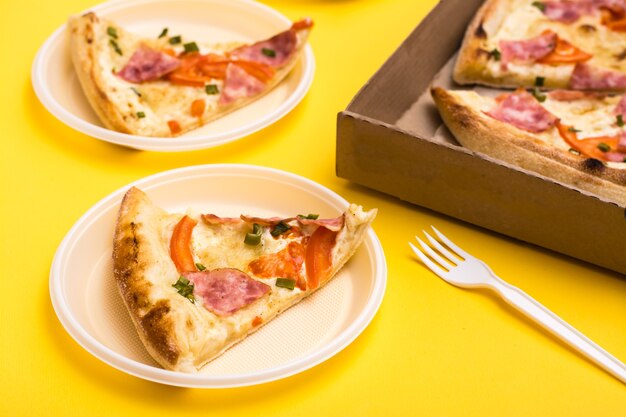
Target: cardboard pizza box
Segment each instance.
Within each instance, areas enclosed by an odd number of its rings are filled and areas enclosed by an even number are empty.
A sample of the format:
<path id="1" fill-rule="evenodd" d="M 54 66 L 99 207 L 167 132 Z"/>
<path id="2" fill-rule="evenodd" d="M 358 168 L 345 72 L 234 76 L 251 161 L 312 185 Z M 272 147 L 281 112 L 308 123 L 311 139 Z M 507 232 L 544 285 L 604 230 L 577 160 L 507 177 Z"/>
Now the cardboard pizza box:
<path id="1" fill-rule="evenodd" d="M 624 207 L 523 169 L 468 150 L 459 145 L 445 127 L 430 97 L 429 88 L 432 84 L 455 88 L 450 76 L 455 54 L 460 46 L 466 27 L 481 4 L 482 0 L 442 0 L 357 94 L 347 108 L 338 115 L 336 169 L 338 176 L 413 203 L 500 233 L 626 274 L 626 220 Z"/>

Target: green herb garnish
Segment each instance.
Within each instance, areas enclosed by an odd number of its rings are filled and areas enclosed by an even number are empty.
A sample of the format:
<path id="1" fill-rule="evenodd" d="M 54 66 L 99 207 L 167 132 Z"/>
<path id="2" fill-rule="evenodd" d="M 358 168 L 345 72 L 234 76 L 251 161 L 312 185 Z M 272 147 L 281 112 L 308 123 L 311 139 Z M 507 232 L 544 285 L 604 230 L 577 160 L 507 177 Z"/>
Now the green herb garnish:
<path id="1" fill-rule="evenodd" d="M 569 133 L 570 132 L 575 133 L 581 132 L 581 130 L 577 129 L 573 128 L 575 127 L 572 127 L 568 128 Z"/>
<path id="2" fill-rule="evenodd" d="M 131 90 L 139 97 L 143 96 L 142 95 L 135 87 L 130 87 Z"/>
<path id="3" fill-rule="evenodd" d="M 305 219 L 314 220 L 318 219 L 319 215 L 318 214 L 314 214 L 302 215 L 300 214 L 296 216 Z"/>
<path id="4" fill-rule="evenodd" d="M 291 290 L 295 289 L 295 281 L 294 279 L 286 278 L 277 278 L 276 280 L 276 284 L 274 284 L 278 287 L 285 288 Z"/>
<path id="5" fill-rule="evenodd" d="M 116 41 L 112 39 L 110 39 L 110 44 L 113 48 L 115 52 L 119 54 L 120 56 L 123 55 L 122 51 Z"/>
<path id="6" fill-rule="evenodd" d="M 538 1 L 534 1 L 531 5 L 537 8 L 542 12 L 544 12 L 546 7 L 545 3 Z"/>
<path id="7" fill-rule="evenodd" d="M 603 152 L 607 152 L 611 150 L 610 146 L 607 144 L 603 142 L 602 142 L 597 145 L 597 147 L 598 149 Z"/>
<path id="8" fill-rule="evenodd" d="M 547 96 L 544 94 L 542 94 L 540 90 L 536 88 L 532 89 L 534 90 L 531 90 L 532 95 L 540 102 L 544 102 L 545 101 Z"/>
<path id="9" fill-rule="evenodd" d="M 172 285 L 177 291 L 181 296 L 185 297 L 191 301 L 189 302 L 195 303 L 195 299 L 193 295 L 194 285 L 193 283 L 190 283 L 190 281 L 181 275 L 178 279 L 176 283 Z"/>
<path id="10" fill-rule="evenodd" d="M 273 58 L 276 57 L 276 53 L 275 50 L 268 48 L 262 48 L 262 50 L 261 51 L 263 55 Z"/>
<path id="11" fill-rule="evenodd" d="M 145 118 L 145 116 L 146 116 L 144 112 L 137 112 L 136 114 L 138 118 Z"/>
<path id="12" fill-rule="evenodd" d="M 205 90 L 208 95 L 214 95 L 219 93 L 219 90 L 217 85 L 215 84 L 208 84 L 205 86 Z"/>
<path id="13" fill-rule="evenodd" d="M 107 29 L 107 34 L 113 38 L 116 39 L 118 38 L 118 35 L 116 30 L 114 27 L 110 27 L 110 25 Z"/>
<path id="14" fill-rule="evenodd" d="M 199 48 L 196 43 L 197 42 L 190 42 L 183 45 L 184 47 L 184 52 L 186 53 L 199 52 Z"/>
<path id="15" fill-rule="evenodd" d="M 199 271 L 203 271 L 207 269 L 206 268 L 203 264 L 199 263 L 195 263 L 195 265 Z"/>
<path id="16" fill-rule="evenodd" d="M 169 43 L 173 45 L 176 44 L 180 44 L 182 41 L 182 39 L 180 35 L 179 36 L 175 36 L 170 38 L 169 41 Z"/>
<path id="17" fill-rule="evenodd" d="M 623 115 L 620 114 L 616 116 L 616 122 L 617 126 L 621 127 L 625 126 L 624 125 Z"/>
<path id="18" fill-rule="evenodd" d="M 167 35 L 168 31 L 168 30 L 167 26 L 166 29 L 165 27 L 159 35 L 158 38 L 161 38 Z"/>
<path id="19" fill-rule="evenodd" d="M 246 235 L 244 239 L 244 243 L 251 246 L 256 246 L 260 244 L 263 231 L 263 229 L 259 224 L 255 223 L 254 222 L 252 232 L 246 233 Z"/>
<path id="20" fill-rule="evenodd" d="M 495 48 L 489 52 L 489 57 L 493 58 L 496 61 L 500 61 L 501 57 L 501 55 L 500 51 L 496 48 Z"/>
<path id="21" fill-rule="evenodd" d="M 291 226 L 287 225 L 282 221 L 280 222 L 274 226 L 274 228 L 271 232 L 272 237 L 277 237 L 284 233 L 290 229 L 291 229 Z"/>
<path id="22" fill-rule="evenodd" d="M 545 81 L 545 77 L 538 76 L 535 80 L 535 86 L 541 87 L 544 86 Z"/>

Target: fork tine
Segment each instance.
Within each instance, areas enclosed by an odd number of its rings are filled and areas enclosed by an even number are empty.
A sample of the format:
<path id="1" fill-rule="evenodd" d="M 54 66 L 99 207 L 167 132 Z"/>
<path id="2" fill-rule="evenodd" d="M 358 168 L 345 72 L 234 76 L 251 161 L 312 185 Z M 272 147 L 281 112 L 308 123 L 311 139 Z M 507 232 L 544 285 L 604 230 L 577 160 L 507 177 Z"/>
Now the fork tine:
<path id="1" fill-rule="evenodd" d="M 451 262 L 449 258 L 447 259 L 441 256 L 428 245 L 417 236 L 415 236 L 416 240 L 417 240 L 424 251 L 432 258 L 436 261 L 443 267 L 450 269 L 450 262 Z M 445 253 L 443 254 L 448 256 Z"/>
<path id="2" fill-rule="evenodd" d="M 424 233 L 430 243 L 436 248 L 453 263 L 457 264 L 459 263 L 459 259 L 451 252 L 446 248 L 439 242 L 425 231 L 424 232 Z"/>
<path id="3" fill-rule="evenodd" d="M 459 247 L 453 243 L 444 235 L 433 226 L 431 224 L 431 227 L 439 239 L 445 243 L 445 244 L 456 252 L 464 257 L 464 259 L 471 258 L 473 258 L 473 256 L 463 250 Z"/>
<path id="4" fill-rule="evenodd" d="M 442 278 L 445 279 L 447 271 L 446 271 L 437 265 L 432 261 L 417 248 L 413 244 L 409 242 L 410 246 L 414 252 L 418 257 L 429 269 Z"/>

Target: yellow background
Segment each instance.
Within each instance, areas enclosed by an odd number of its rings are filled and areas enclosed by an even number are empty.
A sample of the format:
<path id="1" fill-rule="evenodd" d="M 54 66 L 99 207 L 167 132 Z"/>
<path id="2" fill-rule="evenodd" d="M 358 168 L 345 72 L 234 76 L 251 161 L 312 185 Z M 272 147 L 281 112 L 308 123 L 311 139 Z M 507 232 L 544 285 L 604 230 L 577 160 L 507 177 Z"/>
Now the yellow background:
<path id="1" fill-rule="evenodd" d="M 417 262 L 405 242 L 431 223 L 491 266 L 498 274 L 536 298 L 616 356 L 626 361 L 626 279 L 622 276 L 478 228 L 352 184 L 335 176 L 335 118 L 360 88 L 434 5 L 435 0 L 350 0 L 270 1 L 266 3 L 293 19 L 308 15 L 317 22 L 311 40 L 317 62 L 316 78 L 308 95 L 295 110 L 276 124 L 242 140 L 214 149 L 176 154 L 133 151 L 92 139 L 67 127 L 50 115 L 37 100 L 31 87 L 30 68 L 38 47 L 68 16 L 95 5 L 90 1 L 62 0 L 47 2 L 2 0 L 0 14 L 2 47 L 1 84 L 1 161 L 2 183 L 0 313 L 0 416 L 182 416 L 197 415 L 250 416 L 414 416 L 626 416 L 626 386 L 529 321 L 488 292 L 460 290 L 443 282 Z M 243 163 L 263 165 L 294 172 L 325 185 L 351 201 L 380 209 L 374 226 L 385 250 L 389 267 L 387 294 L 375 319 L 350 347 L 313 369 L 284 380 L 253 387 L 221 390 L 184 389 L 161 385 L 129 376 L 95 359 L 70 338 L 57 320 L 49 299 L 48 274 L 54 252 L 67 231 L 82 214 L 104 196 L 134 180 L 171 168 L 208 163 Z M 298 157 L 307 149 L 304 163 Z"/>

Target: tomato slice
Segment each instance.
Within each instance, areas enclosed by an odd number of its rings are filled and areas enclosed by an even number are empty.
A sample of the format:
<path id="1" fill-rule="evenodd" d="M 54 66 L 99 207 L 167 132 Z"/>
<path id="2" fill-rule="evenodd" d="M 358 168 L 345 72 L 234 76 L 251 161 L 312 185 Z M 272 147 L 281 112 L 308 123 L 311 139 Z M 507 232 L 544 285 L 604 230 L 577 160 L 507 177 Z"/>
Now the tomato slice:
<path id="1" fill-rule="evenodd" d="M 202 99 L 197 99 L 192 102 L 190 111 L 192 116 L 197 117 L 201 117 L 203 114 L 205 110 L 205 101 Z"/>
<path id="2" fill-rule="evenodd" d="M 571 126 L 566 125 L 557 120 L 556 125 L 560 135 L 569 146 L 587 156 L 601 160 L 607 160 L 606 153 L 610 151 L 614 151 L 618 148 L 619 138 L 618 136 L 603 136 L 584 139 L 578 139 L 575 129 Z M 604 151 L 600 148 L 605 147 Z"/>
<path id="3" fill-rule="evenodd" d="M 336 237 L 338 233 L 330 230 L 325 227 L 319 227 L 311 236 L 307 245 L 306 252 L 306 261 L 307 283 L 308 288 L 313 289 L 317 288 L 319 284 L 327 279 L 332 269 L 332 250 L 336 242 Z"/>
<path id="4" fill-rule="evenodd" d="M 536 61 L 545 64 L 568 64 L 584 62 L 592 58 L 592 55 L 581 50 L 567 41 L 557 36 L 557 39 L 555 47 L 549 54 Z"/>
<path id="5" fill-rule="evenodd" d="M 313 23 L 312 19 L 308 18 L 305 18 L 301 20 L 293 23 L 291 28 L 297 31 L 305 29 L 309 29 L 313 27 Z"/>
<path id="6" fill-rule="evenodd" d="M 170 256 L 176 267 L 179 273 L 197 271 L 193 256 L 191 249 L 191 238 L 193 229 L 197 223 L 195 220 L 186 215 L 185 215 L 174 228 L 170 243 Z"/>
<path id="7" fill-rule="evenodd" d="M 600 9 L 601 13 L 601 23 L 611 30 L 618 32 L 626 32 L 626 13 L 622 10 L 614 10 L 609 7 L 604 7 Z"/>

